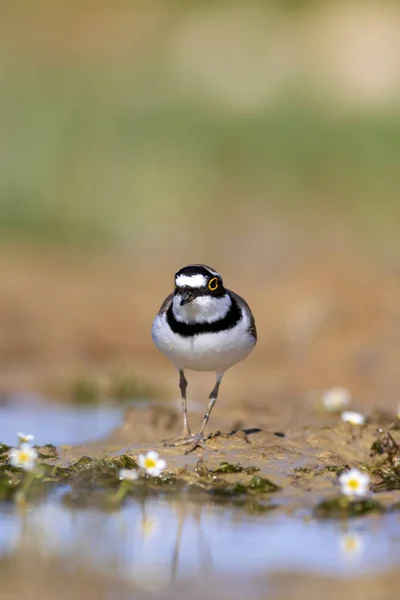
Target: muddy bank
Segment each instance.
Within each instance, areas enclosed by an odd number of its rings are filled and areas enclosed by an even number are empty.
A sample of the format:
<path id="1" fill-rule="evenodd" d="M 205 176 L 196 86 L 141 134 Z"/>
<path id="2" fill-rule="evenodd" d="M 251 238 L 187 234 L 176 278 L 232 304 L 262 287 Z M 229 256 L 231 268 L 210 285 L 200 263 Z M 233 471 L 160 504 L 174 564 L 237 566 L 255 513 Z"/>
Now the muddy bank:
<path id="1" fill-rule="evenodd" d="M 321 501 L 339 497 L 338 475 L 351 467 L 358 467 L 369 473 L 374 496 L 382 506 L 382 510 L 391 510 L 400 500 L 400 471 L 396 461 L 400 458 L 400 432 L 397 418 L 392 414 L 372 411 L 369 416 L 369 423 L 360 427 L 341 422 L 338 415 L 329 415 L 312 406 L 294 426 L 293 415 L 285 412 L 271 419 L 270 426 L 265 429 L 264 412 L 243 414 L 241 421 L 217 415 L 212 423 L 214 429 L 208 435 L 206 450 L 199 449 L 185 456 L 183 448 L 169 448 L 162 442 L 174 438 L 180 430 L 180 413 L 174 406 L 144 405 L 128 409 L 121 424 L 105 439 L 83 445 L 58 447 L 45 461 L 50 467 L 60 468 L 70 484 L 67 470 L 71 468 L 71 482 L 77 482 L 76 495 L 80 494 L 80 484 L 84 482 L 83 495 L 86 503 L 92 489 L 103 486 L 105 495 L 118 487 L 118 469 L 122 467 L 135 468 L 139 454 L 150 449 L 156 450 L 167 462 L 165 489 L 178 497 L 181 493 L 199 495 L 201 503 L 213 501 L 212 493 L 230 499 L 255 500 L 267 508 L 271 503 L 276 510 L 294 514 L 299 510 L 312 512 Z M 164 491 L 161 481 L 154 489 L 149 483 L 151 494 Z M 200 422 L 201 413 L 191 414 L 194 428 Z M 97 481 L 97 472 L 105 468 L 105 479 Z M 390 453 L 387 447 L 388 439 L 394 446 Z"/>

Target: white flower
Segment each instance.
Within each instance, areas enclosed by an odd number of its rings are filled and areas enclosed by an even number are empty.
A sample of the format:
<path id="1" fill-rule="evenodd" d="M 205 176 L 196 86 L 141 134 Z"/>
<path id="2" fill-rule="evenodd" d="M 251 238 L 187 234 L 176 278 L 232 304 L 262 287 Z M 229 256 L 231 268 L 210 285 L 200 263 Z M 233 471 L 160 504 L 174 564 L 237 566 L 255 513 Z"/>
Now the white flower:
<path id="1" fill-rule="evenodd" d="M 333 387 L 324 392 L 322 398 L 322 402 L 325 409 L 332 412 L 339 412 L 348 407 L 351 401 L 351 393 L 347 389 L 340 387 Z"/>
<path id="2" fill-rule="evenodd" d="M 19 441 L 22 445 L 23 443 L 27 444 L 31 443 L 33 441 L 34 437 L 32 434 L 25 434 L 20 432 L 16 434 L 19 439 Z"/>
<path id="3" fill-rule="evenodd" d="M 366 420 L 364 416 L 362 414 L 355 412 L 350 411 L 346 411 L 342 413 L 341 418 L 344 422 L 347 422 L 353 425 L 364 425 Z"/>
<path id="4" fill-rule="evenodd" d="M 21 444 L 20 448 L 14 448 L 10 450 L 9 455 L 11 465 L 21 468 L 27 471 L 32 471 L 35 465 L 38 455 L 37 451 L 32 447 L 28 444 Z"/>
<path id="5" fill-rule="evenodd" d="M 368 493 L 370 481 L 368 474 L 364 473 L 357 469 L 354 468 L 349 471 L 342 474 L 339 479 L 342 494 L 351 497 L 365 497 Z"/>
<path id="6" fill-rule="evenodd" d="M 157 452 L 153 451 L 149 451 L 146 455 L 140 454 L 138 457 L 138 462 L 140 467 L 145 470 L 147 474 L 156 477 L 160 476 L 162 472 L 166 466 L 166 461 L 160 458 Z"/>
<path id="7" fill-rule="evenodd" d="M 137 480 L 139 476 L 137 472 L 133 469 L 120 469 L 119 474 L 119 478 L 120 480 L 129 481 L 133 481 Z"/>

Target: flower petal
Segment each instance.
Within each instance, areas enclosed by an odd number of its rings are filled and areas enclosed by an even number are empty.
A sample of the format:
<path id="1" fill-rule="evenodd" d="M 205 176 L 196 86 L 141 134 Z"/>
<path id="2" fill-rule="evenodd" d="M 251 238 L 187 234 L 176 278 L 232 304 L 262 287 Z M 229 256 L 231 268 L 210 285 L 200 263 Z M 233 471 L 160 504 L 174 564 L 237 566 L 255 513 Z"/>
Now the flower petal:
<path id="1" fill-rule="evenodd" d="M 146 460 L 146 456 L 142 454 L 139 454 L 138 459 L 138 463 L 140 467 L 144 469 L 145 468 Z"/>
<path id="2" fill-rule="evenodd" d="M 147 459 L 152 461 L 157 462 L 159 458 L 159 454 L 155 451 L 149 451 L 146 456 Z"/>

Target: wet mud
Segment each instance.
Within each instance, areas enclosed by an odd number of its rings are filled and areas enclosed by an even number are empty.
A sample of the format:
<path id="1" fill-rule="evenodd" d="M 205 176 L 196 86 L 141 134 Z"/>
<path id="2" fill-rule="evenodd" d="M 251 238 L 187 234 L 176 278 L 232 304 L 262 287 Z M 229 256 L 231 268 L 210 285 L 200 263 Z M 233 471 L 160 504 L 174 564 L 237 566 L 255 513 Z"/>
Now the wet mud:
<path id="1" fill-rule="evenodd" d="M 255 414 L 239 428 L 221 418 L 215 419 L 219 429 L 208 434 L 205 449 L 200 448 L 186 455 L 182 447 L 174 448 L 166 446 L 167 441 L 179 433 L 180 411 L 172 406 L 152 404 L 128 408 L 121 423 L 104 439 L 81 445 L 43 446 L 39 448 L 41 463 L 46 472 L 45 483 L 52 484 L 68 483 L 72 490 L 65 497 L 78 505 L 113 506 L 115 490 L 119 487 L 119 468 L 137 469 L 138 455 L 151 449 L 157 451 L 168 463 L 162 478 L 142 477 L 126 495 L 156 495 L 161 492 L 177 496 L 181 494 L 195 496 L 205 502 L 217 499 L 239 503 L 253 511 L 272 508 L 286 514 L 294 514 L 303 510 L 316 517 L 344 517 L 395 510 L 400 506 L 400 428 L 396 414 L 371 412 L 366 426 L 356 426 L 341 422 L 339 415 L 329 414 L 314 406 L 309 408 L 308 425 L 289 426 L 293 418 L 277 420 L 271 430 L 262 429 Z M 370 474 L 374 502 L 336 504 L 341 497 L 338 476 L 350 467 L 356 467 Z M 11 480 L 7 461 L 8 447 L 3 445 L 1 458 L 4 479 Z M 6 487 L 4 493 L 12 495 L 13 486 L 18 487 L 18 469 L 13 469 L 11 486 Z M 201 419 L 200 413 L 191 417 L 195 423 Z"/>

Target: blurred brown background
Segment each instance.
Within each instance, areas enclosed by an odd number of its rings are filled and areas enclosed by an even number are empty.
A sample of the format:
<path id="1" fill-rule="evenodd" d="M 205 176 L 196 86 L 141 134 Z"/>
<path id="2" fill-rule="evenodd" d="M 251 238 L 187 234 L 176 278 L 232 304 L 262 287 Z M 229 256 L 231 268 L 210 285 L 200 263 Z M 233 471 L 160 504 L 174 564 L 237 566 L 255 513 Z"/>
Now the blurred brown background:
<path id="1" fill-rule="evenodd" d="M 0 390 L 44 390 L 58 395 L 80 377 L 100 382 L 125 371 L 170 393 L 176 393 L 175 371 L 151 344 L 151 321 L 172 285 L 174 271 L 189 262 L 205 262 L 222 272 L 226 285 L 246 297 L 255 312 L 260 341 L 254 354 L 226 378 L 225 390 L 242 398 L 250 393 L 271 402 L 289 396 L 294 398 L 338 384 L 349 387 L 361 402 L 397 404 L 400 379 L 398 365 L 400 342 L 400 260 L 397 243 L 400 221 L 400 8 L 395 2 L 285 0 L 266 2 L 106 2 L 33 3 L 26 1 L 1 6 L 0 33 L 0 236 Z M 197 383 L 207 389 L 211 380 Z"/>

